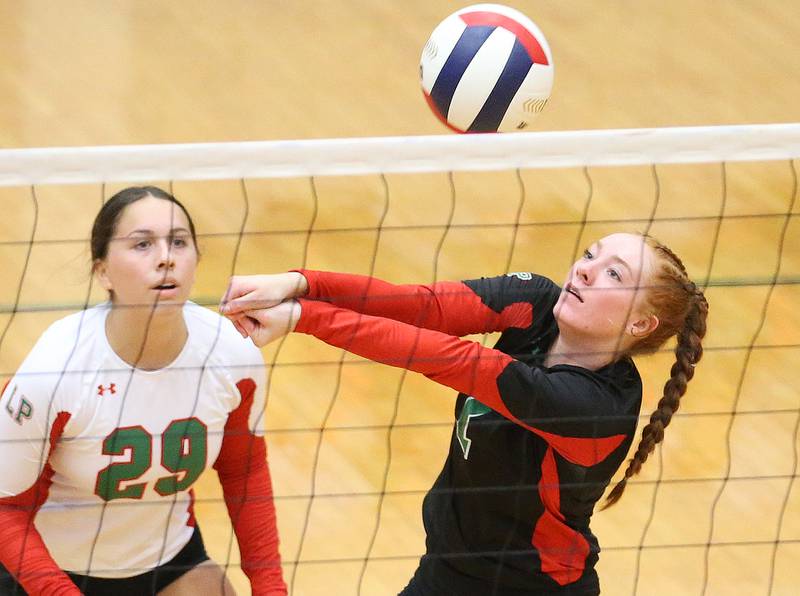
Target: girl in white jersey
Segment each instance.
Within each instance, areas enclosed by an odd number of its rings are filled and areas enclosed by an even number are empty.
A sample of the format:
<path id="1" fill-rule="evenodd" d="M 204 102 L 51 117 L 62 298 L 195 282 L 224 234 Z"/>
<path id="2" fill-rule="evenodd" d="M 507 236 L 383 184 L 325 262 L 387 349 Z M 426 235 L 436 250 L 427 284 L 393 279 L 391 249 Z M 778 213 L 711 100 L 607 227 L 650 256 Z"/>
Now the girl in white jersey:
<path id="1" fill-rule="evenodd" d="M 94 223 L 91 243 L 94 275 L 111 296 L 109 302 L 63 318 L 47 329 L 0 396 L 0 580 L 0 594 L 63 595 L 234 594 L 221 568 L 209 560 L 193 513 L 193 483 L 209 465 L 217 471 L 241 552 L 242 568 L 250 579 L 253 595 L 287 594 L 281 572 L 274 507 L 264 439 L 260 429 L 264 406 L 265 371 L 260 351 L 238 335 L 228 321 L 188 300 L 199 257 L 194 226 L 188 212 L 172 195 L 154 187 L 134 187 L 119 192 L 104 205 Z"/>

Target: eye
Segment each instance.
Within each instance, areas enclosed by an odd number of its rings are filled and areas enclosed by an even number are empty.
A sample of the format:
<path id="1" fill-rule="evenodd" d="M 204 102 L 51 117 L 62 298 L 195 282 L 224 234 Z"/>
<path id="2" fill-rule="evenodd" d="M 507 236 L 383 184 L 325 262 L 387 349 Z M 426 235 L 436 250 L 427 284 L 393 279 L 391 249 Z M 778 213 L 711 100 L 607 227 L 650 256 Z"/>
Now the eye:
<path id="1" fill-rule="evenodd" d="M 172 240 L 172 245 L 176 247 L 181 248 L 188 246 L 188 242 L 186 238 L 184 237 L 173 237 Z"/>
<path id="2" fill-rule="evenodd" d="M 613 269 L 608 269 L 608 274 L 614 279 L 619 282 L 621 282 L 622 281 L 620 273 L 617 270 Z"/>
<path id="3" fill-rule="evenodd" d="M 592 252 L 588 249 L 585 249 L 583 253 L 583 257 L 588 260 L 590 260 L 594 258 L 594 256 Z"/>
<path id="4" fill-rule="evenodd" d="M 151 246 L 151 241 L 146 239 L 145 239 L 137 241 L 134 245 L 134 248 L 138 250 L 145 250 Z"/>

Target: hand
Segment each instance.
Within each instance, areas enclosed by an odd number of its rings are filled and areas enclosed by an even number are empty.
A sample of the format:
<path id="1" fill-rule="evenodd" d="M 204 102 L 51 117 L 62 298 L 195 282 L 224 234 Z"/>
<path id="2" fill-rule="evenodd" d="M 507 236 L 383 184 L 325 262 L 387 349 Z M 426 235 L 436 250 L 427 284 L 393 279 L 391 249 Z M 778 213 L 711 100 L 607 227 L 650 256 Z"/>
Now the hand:
<path id="1" fill-rule="evenodd" d="M 273 307 L 288 299 L 299 297 L 308 293 L 308 284 L 306 278 L 298 272 L 288 272 L 279 274 L 265 275 L 233 276 L 230 280 L 228 288 L 220 304 L 220 313 L 234 320 L 230 315 L 244 313 L 248 311 Z"/>
<path id="2" fill-rule="evenodd" d="M 294 331 L 302 311 L 300 303 L 296 300 L 289 300 L 268 308 L 252 310 L 230 315 L 226 315 L 244 338 L 250 337 L 256 346 L 261 347 Z"/>

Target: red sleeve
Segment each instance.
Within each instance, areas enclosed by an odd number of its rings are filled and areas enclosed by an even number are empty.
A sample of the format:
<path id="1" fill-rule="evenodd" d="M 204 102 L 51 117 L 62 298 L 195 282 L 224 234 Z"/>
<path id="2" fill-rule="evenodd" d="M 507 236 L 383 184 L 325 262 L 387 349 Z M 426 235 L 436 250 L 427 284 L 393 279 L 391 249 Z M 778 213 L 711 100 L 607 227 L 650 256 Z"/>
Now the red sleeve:
<path id="1" fill-rule="evenodd" d="M 46 464 L 36 483 L 24 493 L 0 499 L 0 562 L 16 579 L 30 596 L 78 596 L 82 593 L 54 561 L 33 522 L 40 506 L 45 501 L 53 472 L 49 464 Z M 61 413 L 56 419 L 51 430 L 50 441 L 50 454 L 69 418 L 69 414 Z"/>
<path id="2" fill-rule="evenodd" d="M 295 331 L 312 335 L 330 344 L 371 360 L 421 373 L 437 382 L 474 397 L 500 413 L 506 412 L 496 384 L 497 377 L 514 359 L 500 351 L 484 347 L 475 342 L 462 340 L 447 334 L 388 319 L 361 314 L 323 302 L 301 299 L 302 312 Z"/>
<path id="3" fill-rule="evenodd" d="M 397 321 L 355 313 L 324 302 L 300 299 L 302 310 L 295 331 L 312 335 L 332 345 L 377 362 L 418 372 L 435 381 L 473 397 L 516 424 L 541 436 L 569 460 L 582 465 L 592 465 L 603 459 L 625 439 L 627 435 L 615 431 L 609 437 L 591 438 L 597 431 L 595 410 L 605 407 L 599 398 L 600 391 L 570 373 L 548 374 L 527 365 L 498 350 L 485 347 L 476 342 L 462 340 L 433 330 L 422 329 Z M 582 416 L 587 425 L 589 438 L 564 441 L 559 434 L 542 427 L 553 417 L 560 419 L 564 417 Z"/>
<path id="4" fill-rule="evenodd" d="M 458 337 L 470 334 L 503 331 L 511 327 L 525 327 L 530 325 L 532 306 L 525 303 L 515 303 L 498 312 L 489 308 L 475 292 L 463 282 L 439 282 L 429 285 L 396 285 L 368 276 L 307 270 L 296 270 L 307 279 L 309 291 L 306 297 L 310 299 L 326 301 L 343 308 L 364 314 L 389 318 L 423 328 L 435 330 Z"/>
<path id="5" fill-rule="evenodd" d="M 220 454 L 214 465 L 219 477 L 228 511 L 239 545 L 243 570 L 249 578 L 254 596 L 286 596 L 287 590 L 282 575 L 276 519 L 271 481 L 267 460 L 266 444 L 263 437 L 256 436 L 248 429 L 248 419 L 256 386 L 252 380 L 245 379 L 236 384 L 243 398 L 240 406 L 230 414 L 226 424 Z"/>

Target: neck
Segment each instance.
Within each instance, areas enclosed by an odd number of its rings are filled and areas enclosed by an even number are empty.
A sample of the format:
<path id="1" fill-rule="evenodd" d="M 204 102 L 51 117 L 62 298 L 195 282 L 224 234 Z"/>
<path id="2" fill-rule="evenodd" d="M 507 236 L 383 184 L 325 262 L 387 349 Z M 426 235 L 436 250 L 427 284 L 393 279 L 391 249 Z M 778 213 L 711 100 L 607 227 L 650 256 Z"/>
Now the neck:
<path id="1" fill-rule="evenodd" d="M 188 337 L 188 332 L 183 316 L 183 309 L 179 307 L 159 309 L 145 308 L 130 308 L 113 306 L 106 320 L 105 329 L 109 343 L 116 354 L 127 363 L 136 368 L 147 370 L 154 370 L 165 367 L 173 361 L 181 351 Z"/>
<path id="2" fill-rule="evenodd" d="M 620 346 L 618 341 L 608 345 L 603 345 L 578 339 L 573 339 L 559 334 L 549 349 L 545 364 L 548 368 L 560 364 L 567 364 L 593 370 L 597 370 L 621 358 L 625 346 Z"/>

